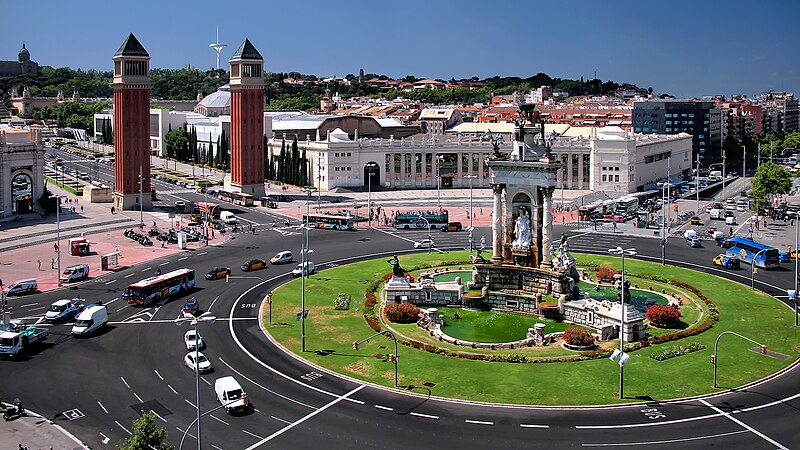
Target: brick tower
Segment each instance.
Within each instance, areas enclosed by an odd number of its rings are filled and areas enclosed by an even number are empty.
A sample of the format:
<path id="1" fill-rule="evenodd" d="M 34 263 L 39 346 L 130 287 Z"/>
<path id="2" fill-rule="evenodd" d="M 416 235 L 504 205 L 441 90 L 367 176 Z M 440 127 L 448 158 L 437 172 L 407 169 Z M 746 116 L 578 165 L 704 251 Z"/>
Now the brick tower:
<path id="1" fill-rule="evenodd" d="M 138 209 L 141 200 L 143 210 L 152 207 L 150 192 L 150 166 L 149 115 L 150 102 L 149 55 L 134 35 L 130 33 L 113 57 L 114 65 L 113 85 L 114 95 L 114 108 L 113 119 L 115 162 L 114 206 L 119 209 Z M 140 192 L 140 174 L 141 176 L 141 195 Z"/>
<path id="2" fill-rule="evenodd" d="M 264 180 L 264 93 L 263 58 L 247 38 L 233 55 L 230 61 L 231 120 L 230 125 L 231 172 L 225 181 L 226 189 L 251 194 L 256 198 L 265 195 Z"/>

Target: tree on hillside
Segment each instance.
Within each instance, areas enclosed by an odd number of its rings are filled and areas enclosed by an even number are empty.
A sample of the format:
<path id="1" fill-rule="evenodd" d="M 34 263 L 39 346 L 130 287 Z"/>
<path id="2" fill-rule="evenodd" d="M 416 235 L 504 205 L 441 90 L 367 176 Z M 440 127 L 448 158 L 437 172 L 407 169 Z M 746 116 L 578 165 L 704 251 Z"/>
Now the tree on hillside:
<path id="1" fill-rule="evenodd" d="M 133 434 L 129 438 L 125 439 L 119 447 L 120 450 L 171 450 L 175 448 L 166 442 L 168 435 L 167 430 L 155 425 L 156 415 L 151 411 L 146 412 L 142 411 L 141 417 L 133 421 Z"/>

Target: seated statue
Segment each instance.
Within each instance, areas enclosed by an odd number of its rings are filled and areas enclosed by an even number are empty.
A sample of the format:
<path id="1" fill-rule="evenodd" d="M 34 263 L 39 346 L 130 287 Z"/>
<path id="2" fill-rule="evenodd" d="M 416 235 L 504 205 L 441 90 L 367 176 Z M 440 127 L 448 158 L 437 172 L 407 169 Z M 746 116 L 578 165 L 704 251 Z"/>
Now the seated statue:
<path id="1" fill-rule="evenodd" d="M 512 242 L 512 248 L 519 249 L 530 249 L 531 245 L 531 234 L 530 221 L 526 210 L 522 209 L 515 222 L 514 233 L 515 238 Z"/>

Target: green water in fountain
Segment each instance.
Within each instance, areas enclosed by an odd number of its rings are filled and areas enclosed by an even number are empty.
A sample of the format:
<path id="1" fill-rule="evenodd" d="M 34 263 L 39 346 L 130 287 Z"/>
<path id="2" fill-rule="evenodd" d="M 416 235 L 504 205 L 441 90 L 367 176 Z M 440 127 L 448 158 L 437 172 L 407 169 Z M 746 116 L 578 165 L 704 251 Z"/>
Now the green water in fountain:
<path id="1" fill-rule="evenodd" d="M 476 342 L 495 343 L 510 342 L 525 339 L 527 335 L 527 329 L 533 327 L 535 323 L 542 323 L 546 325 L 545 334 L 562 331 L 568 327 L 574 327 L 585 328 L 579 326 L 536 317 L 507 312 L 485 311 L 445 307 L 437 307 L 438 314 L 443 315 L 445 320 L 445 325 L 442 330 L 446 334 L 460 340 Z M 457 311 L 459 319 L 452 318 Z"/>

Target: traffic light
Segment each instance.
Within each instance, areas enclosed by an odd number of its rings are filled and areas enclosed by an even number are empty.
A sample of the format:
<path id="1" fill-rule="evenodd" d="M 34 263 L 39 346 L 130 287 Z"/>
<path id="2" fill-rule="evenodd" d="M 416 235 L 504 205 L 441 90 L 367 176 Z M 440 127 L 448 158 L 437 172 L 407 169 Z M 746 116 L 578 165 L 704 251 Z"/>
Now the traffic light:
<path id="1" fill-rule="evenodd" d="M 715 365 L 716 361 L 716 356 L 712 354 L 711 357 L 711 364 L 714 365 Z"/>
<path id="2" fill-rule="evenodd" d="M 394 354 L 389 354 L 389 361 L 392 363 L 396 363 L 397 361 L 397 356 Z"/>
<path id="3" fill-rule="evenodd" d="M 765 345 L 761 345 L 760 348 L 760 353 L 763 354 L 767 354 L 767 346 Z"/>
<path id="4" fill-rule="evenodd" d="M 358 341 L 354 341 L 352 345 L 354 351 L 359 351 L 359 343 Z"/>

